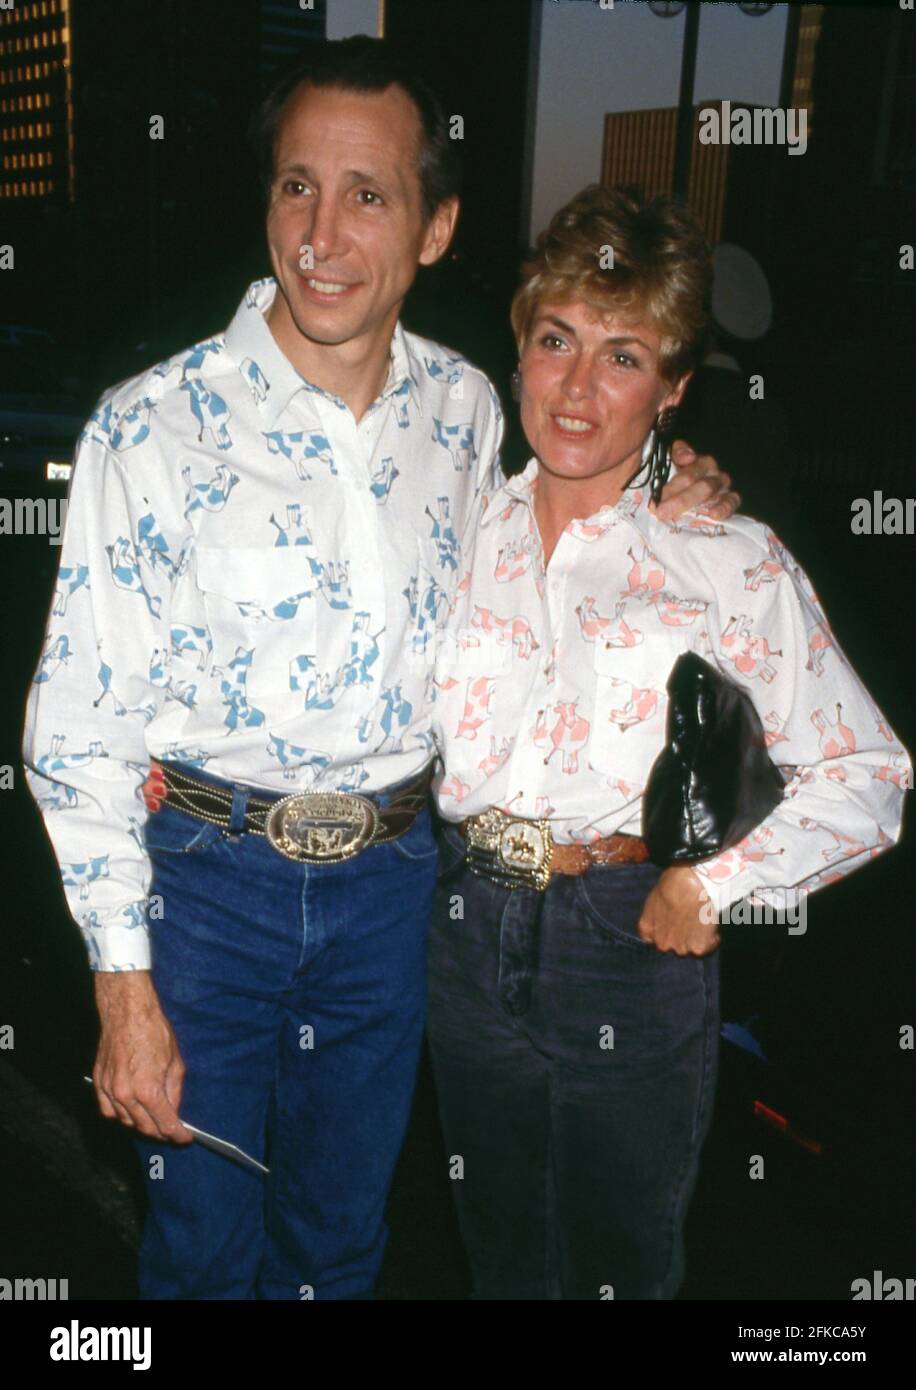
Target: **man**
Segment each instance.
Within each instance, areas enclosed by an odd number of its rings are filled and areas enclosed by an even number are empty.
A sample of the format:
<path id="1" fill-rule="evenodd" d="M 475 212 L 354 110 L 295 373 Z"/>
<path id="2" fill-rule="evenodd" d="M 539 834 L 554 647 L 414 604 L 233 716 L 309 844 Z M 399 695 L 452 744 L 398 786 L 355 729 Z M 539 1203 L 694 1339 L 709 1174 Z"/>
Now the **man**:
<path id="1" fill-rule="evenodd" d="M 67 634 L 69 663 L 31 689 L 25 759 L 89 953 L 102 1027 L 94 1078 L 102 1112 L 134 1128 L 148 1171 L 149 1212 L 140 1258 L 141 1296 L 195 1298 L 370 1298 L 384 1243 L 383 1206 L 408 1115 L 422 1030 L 425 937 L 438 861 L 425 797 L 432 752 L 428 715 L 434 634 L 485 496 L 497 486 L 502 415 L 487 377 L 448 350 L 403 331 L 397 316 L 417 269 L 445 254 L 459 214 L 454 150 L 439 102 L 386 44 L 358 38 L 324 46 L 265 101 L 259 127 L 269 169 L 267 235 L 274 278 L 252 284 L 228 329 L 104 394 L 80 441 L 48 644 Z M 231 1140 L 271 1168 L 267 1179 L 193 1142 L 178 1110 L 193 1124 Z M 671 487 L 677 511 L 704 502 L 723 483 L 700 458 Z M 724 492 L 717 513 L 733 511 L 734 497 Z"/>

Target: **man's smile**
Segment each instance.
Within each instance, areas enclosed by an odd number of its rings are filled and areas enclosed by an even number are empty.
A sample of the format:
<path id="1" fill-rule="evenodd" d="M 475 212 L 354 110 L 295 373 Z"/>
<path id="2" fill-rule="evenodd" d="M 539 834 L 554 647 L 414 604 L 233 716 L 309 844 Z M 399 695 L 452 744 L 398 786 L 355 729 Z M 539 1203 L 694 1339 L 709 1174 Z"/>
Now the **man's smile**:
<path id="1" fill-rule="evenodd" d="M 345 282 L 333 280 L 326 280 L 313 276 L 304 276 L 300 275 L 299 278 L 308 298 L 314 301 L 324 304 L 335 302 L 340 302 L 352 296 L 360 282 Z"/>

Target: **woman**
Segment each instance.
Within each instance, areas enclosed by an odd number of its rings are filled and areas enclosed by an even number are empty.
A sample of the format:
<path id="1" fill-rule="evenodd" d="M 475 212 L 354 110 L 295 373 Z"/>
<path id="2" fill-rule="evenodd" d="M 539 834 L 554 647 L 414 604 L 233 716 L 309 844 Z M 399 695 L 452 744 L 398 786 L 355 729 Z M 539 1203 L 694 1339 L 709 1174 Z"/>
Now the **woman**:
<path id="1" fill-rule="evenodd" d="M 667 197 L 648 202 L 598 186 L 586 189 L 555 215 L 513 301 L 512 320 L 520 354 L 520 418 L 535 457 L 489 501 L 437 661 L 436 731 L 444 761 L 434 786 L 443 827 L 442 868 L 430 949 L 429 1036 L 458 1212 L 478 1298 L 671 1298 L 684 1278 L 682 1228 L 714 1102 L 719 1025 L 717 913 L 758 889 L 808 892 L 866 862 L 899 834 L 905 753 L 834 641 L 806 576 L 770 531 L 745 517 L 718 524 L 692 514 L 670 524 L 657 519 L 641 479 L 660 412 L 677 406 L 703 351 L 710 283 L 709 250 L 689 217 Z M 677 654 L 692 649 L 751 694 L 787 783 L 782 803 L 738 847 L 694 867 L 654 867 L 640 836 L 642 791 L 665 738 L 666 681 Z"/>

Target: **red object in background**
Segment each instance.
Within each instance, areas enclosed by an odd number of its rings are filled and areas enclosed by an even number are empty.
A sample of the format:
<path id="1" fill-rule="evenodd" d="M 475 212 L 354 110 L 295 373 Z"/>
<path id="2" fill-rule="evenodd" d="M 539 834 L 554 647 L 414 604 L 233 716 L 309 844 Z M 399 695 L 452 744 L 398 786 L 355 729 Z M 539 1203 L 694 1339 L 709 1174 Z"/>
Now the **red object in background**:
<path id="1" fill-rule="evenodd" d="M 759 1100 L 754 1100 L 753 1105 L 754 1114 L 772 1127 L 777 1129 L 784 1133 L 788 1139 L 800 1146 L 805 1148 L 817 1155 L 823 1152 L 821 1142 L 805 1138 L 792 1129 L 786 1118 Z"/>
<path id="2" fill-rule="evenodd" d="M 158 764 L 152 764 L 149 774 L 141 789 L 147 809 L 152 813 L 159 810 L 167 791 L 163 772 Z"/>

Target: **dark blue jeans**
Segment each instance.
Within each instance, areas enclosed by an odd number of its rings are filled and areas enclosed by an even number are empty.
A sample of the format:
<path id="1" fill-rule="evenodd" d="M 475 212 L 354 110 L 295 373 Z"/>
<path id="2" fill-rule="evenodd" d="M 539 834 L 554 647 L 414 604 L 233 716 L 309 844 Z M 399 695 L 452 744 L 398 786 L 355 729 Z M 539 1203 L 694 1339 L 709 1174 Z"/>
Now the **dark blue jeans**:
<path id="1" fill-rule="evenodd" d="M 187 1068 L 180 1114 L 190 1122 L 239 1145 L 271 1168 L 266 1179 L 195 1143 L 185 1147 L 135 1137 L 147 1174 L 148 1213 L 140 1252 L 139 1283 L 142 1298 L 212 1299 L 370 1298 L 385 1244 L 384 1204 L 408 1119 L 421 1043 L 425 997 L 425 949 L 438 856 L 427 808 L 403 836 L 339 864 L 302 866 L 280 856 L 265 839 L 249 834 L 234 837 L 166 805 L 148 817 L 147 842 L 154 870 L 151 894 L 163 897 L 162 917 L 151 921 L 154 984 Z M 150 1158 L 163 1157 L 162 1177 Z"/>
<path id="2" fill-rule="evenodd" d="M 463 862 L 464 841 L 450 826 L 441 835 L 441 871 L 430 935 L 428 1029 L 442 1123 L 459 1220 L 478 1299 L 668 1299 L 684 1279 L 683 1225 L 711 1115 L 719 1059 L 718 951 L 704 958 L 676 956 L 641 941 L 636 931 L 641 906 L 661 871 L 649 864 L 594 867 L 582 877 L 554 875 L 546 892 L 503 889 L 470 873 Z"/>

